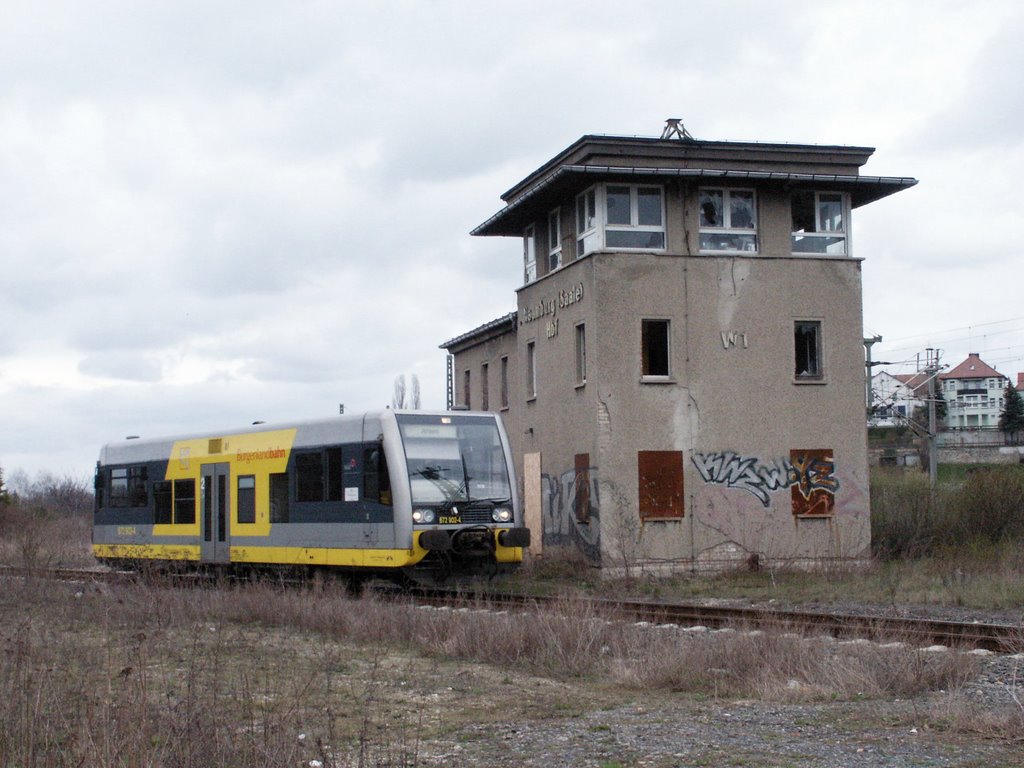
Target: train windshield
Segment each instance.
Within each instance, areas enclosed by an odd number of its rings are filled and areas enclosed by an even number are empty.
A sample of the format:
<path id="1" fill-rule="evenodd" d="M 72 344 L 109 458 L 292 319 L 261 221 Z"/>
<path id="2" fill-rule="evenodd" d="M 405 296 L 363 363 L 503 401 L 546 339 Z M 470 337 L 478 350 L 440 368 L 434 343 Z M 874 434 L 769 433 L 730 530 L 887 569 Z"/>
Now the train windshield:
<path id="1" fill-rule="evenodd" d="M 403 441 L 409 476 L 413 503 L 469 502 L 478 500 L 507 501 L 512 497 L 506 459 L 497 425 L 493 417 L 450 414 L 442 416 L 396 414 Z"/>

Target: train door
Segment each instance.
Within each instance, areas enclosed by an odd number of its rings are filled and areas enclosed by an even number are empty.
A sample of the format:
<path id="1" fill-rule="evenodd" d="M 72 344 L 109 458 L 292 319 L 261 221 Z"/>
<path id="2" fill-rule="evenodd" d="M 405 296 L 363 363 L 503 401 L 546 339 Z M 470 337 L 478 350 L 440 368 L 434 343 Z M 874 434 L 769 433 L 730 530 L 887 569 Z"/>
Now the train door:
<path id="1" fill-rule="evenodd" d="M 230 561 L 229 523 L 230 519 L 230 465 L 226 463 L 202 464 L 200 493 L 201 501 L 201 520 L 202 536 L 200 548 L 202 561 L 209 562 L 225 563 Z"/>

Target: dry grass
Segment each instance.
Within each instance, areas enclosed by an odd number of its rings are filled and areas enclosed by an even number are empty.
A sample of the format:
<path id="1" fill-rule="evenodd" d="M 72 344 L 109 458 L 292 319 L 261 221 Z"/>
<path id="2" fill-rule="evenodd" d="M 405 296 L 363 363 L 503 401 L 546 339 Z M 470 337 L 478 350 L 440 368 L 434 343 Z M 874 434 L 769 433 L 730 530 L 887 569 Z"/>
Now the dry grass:
<path id="1" fill-rule="evenodd" d="M 425 764 L 425 743 L 431 743 L 431 764 L 457 764 L 456 757 L 437 758 L 446 733 L 472 722 L 504 722 L 580 706 L 575 686 L 619 691 L 620 696 L 689 694 L 775 701 L 815 701 L 914 696 L 936 689 L 955 690 L 976 672 L 976 659 L 958 654 L 923 654 L 904 649 L 840 644 L 785 635 L 736 632 L 701 634 L 632 625 L 570 602 L 556 610 L 497 613 L 474 610 L 432 610 L 347 596 L 342 588 L 284 589 L 261 584 L 185 590 L 169 586 L 79 587 L 39 580 L 10 583 L 0 599 L 0 765 L 193 766 L 270 766 L 320 763 L 325 766 L 408 766 Z M 542 704 L 525 696 L 523 677 L 553 681 Z"/>

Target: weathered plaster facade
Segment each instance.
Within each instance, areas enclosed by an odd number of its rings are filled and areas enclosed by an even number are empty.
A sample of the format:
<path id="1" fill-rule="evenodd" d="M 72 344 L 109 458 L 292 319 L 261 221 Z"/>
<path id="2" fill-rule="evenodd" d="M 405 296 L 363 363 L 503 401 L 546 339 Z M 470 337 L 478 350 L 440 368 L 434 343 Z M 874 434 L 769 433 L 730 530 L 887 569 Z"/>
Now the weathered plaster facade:
<path id="1" fill-rule="evenodd" d="M 503 413 L 526 492 L 539 488 L 542 546 L 575 546 L 604 567 L 690 568 L 719 567 L 738 561 L 805 563 L 809 560 L 863 558 L 870 543 L 861 302 L 861 265 L 852 245 L 849 210 L 912 185 L 913 179 L 861 177 L 859 171 L 872 149 L 586 136 L 504 194 L 507 206 L 473 234 L 525 236 L 525 284 L 517 290 L 517 312 L 442 344 L 453 356 L 455 403 Z M 809 199 L 818 220 L 799 233 L 794 222 L 806 216 Z"/>

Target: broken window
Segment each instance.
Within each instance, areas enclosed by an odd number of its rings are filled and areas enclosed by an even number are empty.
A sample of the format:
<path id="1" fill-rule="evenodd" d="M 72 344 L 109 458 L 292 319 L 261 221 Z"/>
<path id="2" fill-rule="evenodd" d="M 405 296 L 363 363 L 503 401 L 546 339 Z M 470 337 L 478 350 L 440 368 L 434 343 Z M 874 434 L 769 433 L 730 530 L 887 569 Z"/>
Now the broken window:
<path id="1" fill-rule="evenodd" d="M 670 320 L 645 319 L 641 321 L 642 340 L 642 377 L 668 377 L 670 373 Z"/>
<path id="2" fill-rule="evenodd" d="M 638 451 L 638 476 L 639 512 L 641 519 L 671 519 L 682 518 L 684 514 L 683 500 L 684 496 L 683 460 L 681 451 Z"/>
<path id="3" fill-rule="evenodd" d="M 705 252 L 757 252 L 757 246 L 755 194 L 753 190 L 745 190 L 702 188 L 699 192 L 700 232 L 700 251 Z"/>
<path id="4" fill-rule="evenodd" d="M 845 194 L 807 191 L 794 191 L 791 198 L 792 226 L 792 253 L 813 254 L 846 255 L 848 251 L 847 246 L 847 229 L 846 220 L 847 200 Z"/>
<path id="5" fill-rule="evenodd" d="M 823 375 L 821 348 L 821 321 L 796 321 L 794 325 L 795 375 L 797 379 L 821 379 Z"/>

